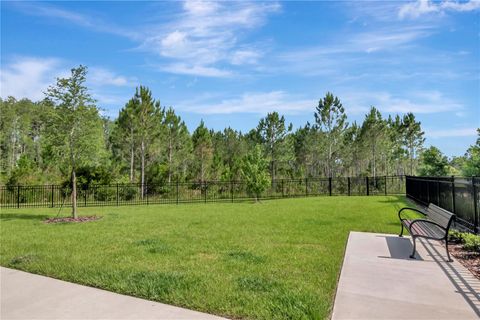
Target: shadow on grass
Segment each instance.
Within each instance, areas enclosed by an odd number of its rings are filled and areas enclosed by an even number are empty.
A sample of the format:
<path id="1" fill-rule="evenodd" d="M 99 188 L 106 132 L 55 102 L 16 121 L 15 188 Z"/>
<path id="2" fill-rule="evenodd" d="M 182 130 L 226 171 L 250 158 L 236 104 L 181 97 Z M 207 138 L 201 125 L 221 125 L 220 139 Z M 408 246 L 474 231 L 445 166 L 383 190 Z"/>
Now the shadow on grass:
<path id="1" fill-rule="evenodd" d="M 46 219 L 50 217 L 47 215 L 30 214 L 26 213 L 1 213 L 0 216 L 0 220 L 4 221 L 17 220 L 44 220 Z"/>

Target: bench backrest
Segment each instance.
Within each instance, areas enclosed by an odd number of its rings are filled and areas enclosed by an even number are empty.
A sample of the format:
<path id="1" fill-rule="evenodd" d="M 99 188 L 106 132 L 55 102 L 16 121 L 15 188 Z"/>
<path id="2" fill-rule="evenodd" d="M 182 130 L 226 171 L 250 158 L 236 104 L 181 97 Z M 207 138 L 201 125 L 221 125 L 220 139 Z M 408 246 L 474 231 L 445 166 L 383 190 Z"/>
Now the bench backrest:
<path id="1" fill-rule="evenodd" d="M 447 229 L 448 229 L 452 221 L 455 217 L 455 214 L 452 213 L 431 203 L 430 203 L 427 209 L 426 210 L 427 217 L 431 220 L 437 223 Z"/>

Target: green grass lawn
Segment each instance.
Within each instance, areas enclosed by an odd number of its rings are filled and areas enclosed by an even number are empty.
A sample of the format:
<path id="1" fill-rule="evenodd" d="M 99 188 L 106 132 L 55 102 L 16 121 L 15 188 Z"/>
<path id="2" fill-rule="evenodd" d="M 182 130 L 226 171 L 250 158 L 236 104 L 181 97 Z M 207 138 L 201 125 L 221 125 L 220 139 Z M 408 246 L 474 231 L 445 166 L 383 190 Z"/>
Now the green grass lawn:
<path id="1" fill-rule="evenodd" d="M 405 197 L 342 197 L 341 196 L 274 200 L 257 203 L 223 203 L 81 208 L 80 215 L 102 215 L 102 220 L 76 224 L 46 224 L 41 221 L 57 214 L 58 209 L 1 209 L 0 265 L 14 268 L 139 297 L 233 318 L 272 319 L 322 319 L 329 318 L 349 230 L 398 234 L 400 227 L 397 216 L 398 209 L 405 205 Z M 68 215 L 70 209 L 66 208 L 61 214 Z"/>

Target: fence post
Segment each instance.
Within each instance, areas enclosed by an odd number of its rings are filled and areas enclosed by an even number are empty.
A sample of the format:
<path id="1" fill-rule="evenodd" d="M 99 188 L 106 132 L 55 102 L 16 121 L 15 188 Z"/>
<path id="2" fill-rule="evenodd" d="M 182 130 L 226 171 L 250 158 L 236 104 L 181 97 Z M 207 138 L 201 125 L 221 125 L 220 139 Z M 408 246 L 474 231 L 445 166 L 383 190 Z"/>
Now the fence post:
<path id="1" fill-rule="evenodd" d="M 148 184 L 144 184 L 143 187 L 145 195 L 146 195 L 147 205 L 149 205 L 148 190 Z"/>
<path id="2" fill-rule="evenodd" d="M 119 185 L 117 182 L 116 187 L 116 204 L 118 207 L 119 203 Z"/>
<path id="3" fill-rule="evenodd" d="M 54 205 L 54 185 L 51 185 L 51 206 L 53 209 Z"/>
<path id="4" fill-rule="evenodd" d="M 474 210 L 474 214 L 475 230 L 474 231 L 478 233 L 480 231 L 479 220 L 478 204 L 476 203 L 478 202 L 477 195 L 477 191 L 475 181 L 475 179 L 472 175 L 472 188 L 473 192 Z"/>
<path id="5" fill-rule="evenodd" d="M 367 175 L 366 180 L 366 195 L 369 196 L 369 179 Z"/>
<path id="6" fill-rule="evenodd" d="M 439 189 L 440 182 L 438 178 L 437 179 L 437 201 L 436 205 L 439 206 L 440 206 L 440 189 L 439 191 L 440 187 Z"/>
<path id="7" fill-rule="evenodd" d="M 328 186 L 329 192 L 329 196 L 332 196 L 332 179 L 330 176 L 328 179 L 328 184 L 329 182 Z"/>
<path id="8" fill-rule="evenodd" d="M 234 181 L 230 180 L 230 185 L 231 199 L 232 204 L 234 201 L 234 195 L 233 182 Z"/>
<path id="9" fill-rule="evenodd" d="M 88 188 L 84 188 L 84 207 L 88 206 L 87 205 L 87 192 Z"/>
<path id="10" fill-rule="evenodd" d="M 179 181 L 177 177 L 176 184 L 176 203 L 178 206 L 179 202 Z"/>
<path id="11" fill-rule="evenodd" d="M 20 185 L 17 185 L 17 208 L 21 207 L 20 206 Z"/>
<path id="12" fill-rule="evenodd" d="M 456 213 L 455 206 L 456 208 L 455 201 L 455 182 L 453 174 L 451 177 L 451 183 L 452 199 L 452 212 L 455 213 Z"/>
<path id="13" fill-rule="evenodd" d="M 351 182 L 350 177 L 347 177 L 348 192 L 348 196 L 352 195 L 351 194 Z"/>
<path id="14" fill-rule="evenodd" d="M 426 181 L 427 189 L 426 187 L 427 191 L 427 203 L 430 203 L 430 182 L 428 180 Z"/>
<path id="15" fill-rule="evenodd" d="M 305 196 L 308 197 L 308 178 L 305 178 Z"/>
<path id="16" fill-rule="evenodd" d="M 387 195 L 387 176 L 384 177 L 385 191 L 385 195 Z"/>
<path id="17" fill-rule="evenodd" d="M 281 182 L 282 188 L 282 198 L 286 197 L 285 196 L 284 189 L 284 179 L 281 180 L 282 184 Z"/>
<path id="18" fill-rule="evenodd" d="M 205 181 L 204 184 L 204 201 L 206 204 L 207 200 L 207 181 Z"/>

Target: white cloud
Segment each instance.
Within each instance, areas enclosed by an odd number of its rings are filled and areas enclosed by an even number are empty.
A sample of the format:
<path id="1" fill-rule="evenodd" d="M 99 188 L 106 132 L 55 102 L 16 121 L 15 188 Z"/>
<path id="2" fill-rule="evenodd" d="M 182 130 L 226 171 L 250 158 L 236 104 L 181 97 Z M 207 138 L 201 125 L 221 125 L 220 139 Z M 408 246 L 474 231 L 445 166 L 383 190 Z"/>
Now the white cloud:
<path id="1" fill-rule="evenodd" d="M 54 21 L 59 20 L 65 20 L 72 24 L 91 29 L 99 32 L 103 32 L 113 34 L 132 39 L 139 39 L 140 34 L 131 29 L 124 28 L 114 24 L 107 23 L 98 17 L 94 17 L 76 12 L 65 10 L 49 4 L 37 2 L 17 1 L 13 1 L 8 4 L 24 13 L 35 16 L 40 16 L 53 19 Z"/>
<path id="2" fill-rule="evenodd" d="M 415 114 L 430 114 L 437 113 L 458 111 L 464 109 L 463 105 L 446 97 L 441 93 L 437 91 L 410 92 L 404 95 L 410 98 L 396 96 L 384 91 L 380 92 L 346 92 L 340 95 L 348 112 L 355 113 L 363 113 L 368 110 L 370 106 L 374 106 L 383 112 L 392 113 L 406 113 L 411 112 Z"/>
<path id="3" fill-rule="evenodd" d="M 63 75 L 66 71 L 60 69 L 60 60 L 53 58 L 48 58 L 44 59 L 28 57 L 16 58 L 11 64 L 3 65 L 0 71 L 0 76 L 1 98 L 12 96 L 18 99 L 27 98 L 35 101 L 43 99 L 44 95 L 43 93 L 49 85 L 54 83 L 56 77 Z"/>
<path id="4" fill-rule="evenodd" d="M 25 98 L 35 101 L 40 100 L 44 98 L 44 93 L 50 85 L 54 85 L 58 77 L 62 78 L 70 76 L 70 67 L 68 67 L 66 61 L 56 58 L 21 57 L 17 57 L 8 63 L 2 65 L 0 72 L 0 97 L 5 98 L 12 96 L 18 99 Z M 105 68 L 99 67 L 91 67 L 87 75 L 87 84 L 94 98 L 103 103 L 108 104 L 118 103 L 120 101 L 116 96 L 110 92 L 113 87 L 132 86 L 134 80 L 117 74 Z"/>
<path id="5" fill-rule="evenodd" d="M 183 5 L 184 9 L 188 12 L 193 15 L 206 15 L 210 14 L 214 12 L 218 9 L 218 4 L 214 2 L 210 1 L 185 1 Z"/>
<path id="6" fill-rule="evenodd" d="M 125 76 L 117 75 L 111 71 L 107 69 L 99 67 L 93 67 L 89 68 L 88 77 L 88 82 L 95 86 L 130 86 L 134 85 L 133 83 L 134 79 L 129 79 Z"/>
<path id="7" fill-rule="evenodd" d="M 387 30 L 374 31 L 370 32 L 360 33 L 354 36 L 350 41 L 350 45 L 344 50 L 355 52 L 359 52 L 363 51 L 368 53 L 376 51 L 391 51 L 396 50 L 400 47 L 411 43 L 418 39 L 423 38 L 431 34 L 430 28 L 423 26 L 418 27 L 405 27 Z"/>
<path id="8" fill-rule="evenodd" d="M 177 104 L 187 111 L 203 114 L 220 114 L 243 113 L 251 113 L 264 115 L 269 112 L 276 111 L 285 114 L 298 114 L 302 112 L 313 110 L 316 104 L 316 99 L 308 99 L 298 96 L 289 94 L 283 91 L 273 91 L 269 92 L 257 92 L 245 93 L 239 97 L 223 99 L 219 102 L 191 101 Z"/>
<path id="9" fill-rule="evenodd" d="M 254 64 L 256 64 L 261 56 L 261 53 L 258 52 L 253 50 L 238 50 L 232 53 L 231 63 L 235 65 Z"/>
<path id="10" fill-rule="evenodd" d="M 434 138 L 457 137 L 463 137 L 476 136 L 477 134 L 476 128 L 460 128 L 458 129 L 443 129 L 439 130 L 433 129 L 425 129 L 425 134 L 427 137 Z"/>
<path id="11" fill-rule="evenodd" d="M 265 21 L 268 14 L 278 11 L 281 5 L 275 3 L 237 2 L 218 2 L 188 1 L 183 3 L 183 12 L 174 16 L 173 21 L 160 25 L 146 33 L 141 49 L 155 53 L 162 57 L 170 60 L 162 70 L 174 73 L 213 77 L 224 77 L 228 71 L 219 72 L 219 64 L 226 66 L 236 65 L 255 64 L 262 55 L 262 51 L 252 48 L 246 49 L 239 36 L 240 33 L 261 26 Z"/>
<path id="12" fill-rule="evenodd" d="M 213 67 L 206 66 L 200 65 L 193 65 L 182 63 L 174 63 L 169 65 L 161 66 L 159 69 L 163 71 L 176 74 L 191 75 L 197 75 L 205 77 L 214 77 L 221 78 L 230 77 L 232 74 L 232 72 L 228 70 L 224 70 Z"/>
<path id="13" fill-rule="evenodd" d="M 480 9 L 480 0 L 472 0 L 464 2 L 448 0 L 446 0 L 439 2 L 434 2 L 430 0 L 417 0 L 417 1 L 408 3 L 401 6 L 398 12 L 398 16 L 402 19 L 407 18 L 417 18 L 423 15 L 434 13 L 443 14 L 447 11 L 457 11 L 461 12 L 472 11 Z"/>

